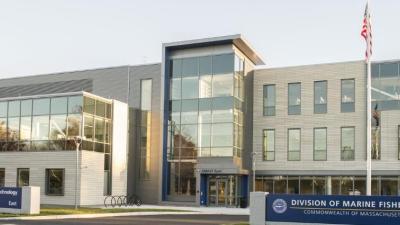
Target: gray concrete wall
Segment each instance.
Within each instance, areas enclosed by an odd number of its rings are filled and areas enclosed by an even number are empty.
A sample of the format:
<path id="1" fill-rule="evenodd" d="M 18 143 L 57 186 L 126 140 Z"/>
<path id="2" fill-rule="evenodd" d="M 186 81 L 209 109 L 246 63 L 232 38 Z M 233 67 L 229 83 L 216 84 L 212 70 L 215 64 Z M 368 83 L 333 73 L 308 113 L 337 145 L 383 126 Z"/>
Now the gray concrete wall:
<path id="1" fill-rule="evenodd" d="M 163 89 L 161 81 L 161 64 L 150 64 L 152 65 L 136 66 L 130 68 L 129 91 L 129 99 L 130 115 L 129 135 L 130 145 L 129 152 L 128 193 L 135 194 L 139 196 L 145 203 L 150 203 L 154 204 L 161 201 L 159 193 L 161 193 L 161 176 L 160 172 L 162 167 L 162 161 L 159 159 L 162 157 L 161 140 L 161 134 L 162 130 L 161 123 L 161 106 L 162 102 L 161 97 L 161 92 Z M 144 180 L 139 178 L 140 154 L 138 135 L 140 122 L 140 96 L 141 92 L 140 87 L 142 79 L 152 79 L 152 94 L 151 133 L 150 163 L 150 178 Z"/>

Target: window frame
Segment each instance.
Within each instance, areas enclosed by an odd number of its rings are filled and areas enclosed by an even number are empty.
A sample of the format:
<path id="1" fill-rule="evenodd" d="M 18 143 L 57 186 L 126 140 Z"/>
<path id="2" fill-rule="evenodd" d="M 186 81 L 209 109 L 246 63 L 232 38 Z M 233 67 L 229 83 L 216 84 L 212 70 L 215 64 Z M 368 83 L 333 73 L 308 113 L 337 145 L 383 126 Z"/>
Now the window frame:
<path id="1" fill-rule="evenodd" d="M 24 171 L 28 171 L 28 184 L 27 186 L 31 185 L 30 184 L 30 169 L 28 168 L 17 168 L 17 174 L 16 178 L 17 178 L 16 182 L 16 186 L 19 187 L 24 187 L 20 185 L 19 181 L 20 179 L 19 180 L 20 176 L 20 172 L 26 170 Z"/>
<path id="2" fill-rule="evenodd" d="M 0 168 L 0 173 L 1 171 L 4 175 L 2 182 L 0 182 L 0 187 L 5 187 L 5 183 L 6 173 L 6 169 L 4 168 Z"/>
<path id="3" fill-rule="evenodd" d="M 328 134 L 327 131 L 327 127 L 315 127 L 313 130 L 313 160 L 316 161 L 327 161 L 327 145 L 328 147 L 327 138 Z M 325 159 L 316 159 L 316 155 L 315 153 L 317 152 L 316 147 L 315 149 L 316 145 L 316 138 L 315 131 L 321 129 L 325 130 Z M 318 151 L 322 151 L 320 150 L 319 150 Z"/>
<path id="4" fill-rule="evenodd" d="M 288 128 L 287 133 L 287 161 L 301 161 L 301 143 L 302 145 L 301 138 L 301 128 Z M 289 143 L 290 137 L 290 131 L 292 130 L 298 130 L 299 132 L 299 150 L 295 151 L 290 151 L 290 141 Z M 297 160 L 290 159 L 289 154 L 291 152 L 299 152 L 299 159 Z"/>
<path id="5" fill-rule="evenodd" d="M 313 103 L 314 109 L 314 114 L 326 114 L 328 110 L 328 81 L 326 80 L 317 80 L 319 81 L 314 81 L 314 94 L 313 98 L 314 104 Z M 316 91 L 316 84 L 318 83 L 324 83 L 326 84 L 325 89 L 326 103 L 322 104 L 317 104 L 315 103 Z M 317 112 L 316 110 L 316 106 L 325 106 L 325 108 L 324 112 Z"/>
<path id="6" fill-rule="evenodd" d="M 276 84 L 264 84 L 263 87 L 263 116 L 276 116 Z M 269 106 L 265 105 L 265 96 L 268 92 L 268 87 L 272 87 L 274 91 L 274 95 L 273 104 L 274 102 L 273 106 Z M 272 108 L 274 109 L 272 114 L 270 115 L 268 115 L 268 108 Z M 268 99 L 268 96 L 267 97 Z"/>
<path id="7" fill-rule="evenodd" d="M 48 196 L 65 196 L 65 168 L 46 168 L 45 171 L 45 195 Z M 61 194 L 50 194 L 49 191 L 49 183 L 50 179 L 49 178 L 50 170 L 61 170 L 62 172 L 63 179 L 62 182 L 62 189 Z"/>
<path id="8" fill-rule="evenodd" d="M 356 133 L 355 126 L 344 126 L 340 128 L 340 145 L 340 149 L 341 161 L 355 161 L 355 155 L 356 141 L 355 143 Z M 345 128 L 352 128 L 353 130 L 353 141 L 354 149 L 352 149 L 353 153 L 353 158 L 351 159 L 344 159 L 343 156 L 343 129 L 347 129 Z"/>
<path id="9" fill-rule="evenodd" d="M 356 82 L 355 78 L 347 78 L 345 79 L 341 79 L 341 93 L 340 97 L 341 109 L 341 113 L 348 113 L 355 112 L 356 94 L 355 96 L 356 90 Z M 353 81 L 353 94 L 354 98 L 352 102 L 343 102 L 343 82 L 346 81 Z M 352 111 L 344 111 L 344 109 L 343 104 L 347 104 L 345 103 L 352 103 Z"/>
<path id="10" fill-rule="evenodd" d="M 301 82 L 291 82 L 293 83 L 288 83 L 287 96 L 287 103 L 288 115 L 301 115 L 302 111 L 302 93 L 302 86 Z M 290 87 L 291 85 L 295 85 L 297 84 L 299 85 L 299 89 L 300 103 L 299 105 L 294 105 L 290 105 Z M 291 113 L 290 110 L 291 107 L 296 107 L 298 106 L 300 108 L 299 111 L 300 112 Z"/>
<path id="11" fill-rule="evenodd" d="M 275 161 L 276 139 L 276 133 L 275 129 L 263 129 L 262 132 L 262 142 L 263 150 L 262 148 L 263 158 L 262 156 L 263 161 Z M 268 136 L 265 136 L 265 132 L 267 132 L 268 131 L 273 131 L 274 135 L 273 140 L 274 138 L 274 147 L 273 151 L 270 151 L 268 148 L 267 150 L 266 152 L 265 146 L 265 142 L 264 144 L 265 138 Z M 266 154 L 264 154 L 269 152 L 273 152 L 273 158 L 271 159 L 266 159 Z"/>
<path id="12" fill-rule="evenodd" d="M 398 125 L 398 155 L 399 153 L 398 158 L 400 161 L 400 125 Z"/>

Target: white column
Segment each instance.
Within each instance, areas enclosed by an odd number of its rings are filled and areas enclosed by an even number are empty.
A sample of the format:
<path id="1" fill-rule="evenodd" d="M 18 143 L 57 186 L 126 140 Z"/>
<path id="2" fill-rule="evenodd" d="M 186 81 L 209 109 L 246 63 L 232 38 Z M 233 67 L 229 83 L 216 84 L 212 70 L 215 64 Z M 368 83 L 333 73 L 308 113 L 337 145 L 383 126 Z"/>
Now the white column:
<path id="1" fill-rule="evenodd" d="M 250 225 L 265 225 L 266 207 L 266 198 L 267 192 L 251 192 L 250 195 L 250 215 L 249 219 L 250 221 Z"/>
<path id="2" fill-rule="evenodd" d="M 327 195 L 332 195 L 332 181 L 331 176 L 327 176 L 327 181 L 326 179 L 327 184 L 326 182 L 326 187 Z"/>

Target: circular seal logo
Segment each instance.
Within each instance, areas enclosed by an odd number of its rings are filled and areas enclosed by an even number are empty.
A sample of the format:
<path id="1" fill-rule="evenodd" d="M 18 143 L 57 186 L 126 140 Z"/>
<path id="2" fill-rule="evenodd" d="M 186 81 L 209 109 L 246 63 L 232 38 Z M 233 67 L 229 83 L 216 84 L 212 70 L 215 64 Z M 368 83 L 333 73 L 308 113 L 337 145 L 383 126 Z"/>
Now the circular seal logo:
<path id="1" fill-rule="evenodd" d="M 285 200 L 281 199 L 277 199 L 272 203 L 272 207 L 275 213 L 281 214 L 285 212 L 287 209 L 287 204 Z"/>

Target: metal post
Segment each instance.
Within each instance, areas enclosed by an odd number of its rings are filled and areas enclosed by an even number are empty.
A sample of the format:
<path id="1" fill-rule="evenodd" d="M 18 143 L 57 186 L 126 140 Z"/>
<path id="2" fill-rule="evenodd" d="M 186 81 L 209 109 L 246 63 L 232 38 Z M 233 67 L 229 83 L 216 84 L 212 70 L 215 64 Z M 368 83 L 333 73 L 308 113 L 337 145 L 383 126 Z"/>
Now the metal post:
<path id="1" fill-rule="evenodd" d="M 76 147 L 76 166 L 75 183 L 75 210 L 79 209 L 78 208 L 78 201 L 77 197 L 78 193 L 78 186 L 79 164 L 79 149 L 81 142 L 81 138 L 79 137 L 75 137 L 74 139 Z"/>
<path id="2" fill-rule="evenodd" d="M 253 179 L 253 192 L 255 192 L 256 188 L 255 189 L 256 185 L 256 161 L 255 157 L 257 154 L 258 153 L 254 152 L 252 154 L 252 163 Z"/>
<path id="3" fill-rule="evenodd" d="M 370 196 L 371 194 L 372 172 L 372 154 L 371 156 L 372 150 L 372 126 L 371 122 L 372 118 L 371 99 L 372 99 L 371 94 L 371 57 L 370 52 L 368 52 L 367 65 L 367 171 L 366 184 L 367 182 L 366 189 L 366 195 Z M 371 19 L 369 5 L 369 0 L 367 0 L 367 7 L 368 13 L 367 17 L 368 23 L 369 28 L 368 26 L 369 34 L 371 31 Z M 368 46 L 371 41 L 371 35 L 367 34 L 367 42 Z M 367 52 L 371 50 L 367 48 Z"/>
<path id="4" fill-rule="evenodd" d="M 371 136 L 372 125 L 371 124 L 371 112 L 372 114 L 371 105 L 371 64 L 370 60 L 368 60 L 367 65 L 367 136 L 367 175 L 366 179 L 367 183 L 366 192 L 367 195 L 371 195 L 371 189 L 372 169 L 371 148 L 372 143 Z"/>

